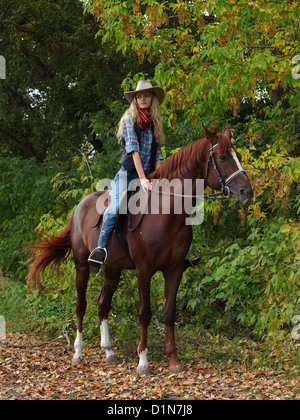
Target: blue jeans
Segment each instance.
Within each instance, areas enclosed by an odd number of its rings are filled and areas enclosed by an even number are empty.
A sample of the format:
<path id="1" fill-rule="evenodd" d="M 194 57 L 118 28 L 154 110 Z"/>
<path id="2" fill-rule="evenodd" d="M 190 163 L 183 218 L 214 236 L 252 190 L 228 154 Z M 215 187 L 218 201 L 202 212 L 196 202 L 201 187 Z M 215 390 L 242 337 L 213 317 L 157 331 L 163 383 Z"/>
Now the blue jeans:
<path id="1" fill-rule="evenodd" d="M 110 203 L 107 210 L 105 214 L 103 224 L 100 233 L 98 243 L 98 247 L 102 247 L 108 249 L 111 243 L 112 239 L 112 234 L 117 221 L 117 216 L 120 200 L 124 192 L 128 189 L 129 183 L 135 179 L 138 179 L 138 175 L 128 175 L 126 170 L 122 167 L 116 175 L 113 182 L 112 189 L 110 193 Z"/>

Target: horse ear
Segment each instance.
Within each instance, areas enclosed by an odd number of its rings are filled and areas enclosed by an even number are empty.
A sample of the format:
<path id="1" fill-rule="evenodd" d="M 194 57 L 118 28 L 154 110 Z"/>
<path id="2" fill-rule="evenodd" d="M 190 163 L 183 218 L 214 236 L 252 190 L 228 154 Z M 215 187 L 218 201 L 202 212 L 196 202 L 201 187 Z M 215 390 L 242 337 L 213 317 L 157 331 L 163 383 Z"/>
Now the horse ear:
<path id="1" fill-rule="evenodd" d="M 223 133 L 223 134 L 229 138 L 230 140 L 232 136 L 231 133 L 230 127 L 226 127 Z"/>
<path id="2" fill-rule="evenodd" d="M 216 125 L 213 129 L 213 134 L 216 135 L 218 134 L 218 125 Z"/>
<path id="3" fill-rule="evenodd" d="M 207 138 L 210 142 L 212 144 L 216 143 L 216 135 L 218 132 L 218 126 L 216 126 L 213 128 L 213 132 L 211 132 L 205 127 L 203 123 L 202 122 L 202 127 L 206 140 Z"/>

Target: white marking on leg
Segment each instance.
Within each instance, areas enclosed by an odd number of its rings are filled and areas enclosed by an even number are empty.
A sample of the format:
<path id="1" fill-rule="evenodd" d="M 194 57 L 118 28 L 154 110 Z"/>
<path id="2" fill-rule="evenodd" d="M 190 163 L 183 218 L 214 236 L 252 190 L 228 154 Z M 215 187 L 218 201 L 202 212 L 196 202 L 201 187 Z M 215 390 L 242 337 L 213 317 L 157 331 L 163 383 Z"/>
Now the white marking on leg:
<path id="1" fill-rule="evenodd" d="M 82 353 L 83 347 L 82 332 L 81 334 L 78 330 L 77 333 L 76 339 L 74 344 L 75 354 L 73 360 L 79 361 L 82 360 Z"/>
<path id="2" fill-rule="evenodd" d="M 113 355 L 114 355 L 114 351 L 111 348 L 111 346 L 109 334 L 108 321 L 109 320 L 105 319 L 101 322 L 100 328 L 101 340 L 101 348 L 106 351 L 106 356 L 107 358 Z"/>
<path id="3" fill-rule="evenodd" d="M 148 359 L 147 357 L 148 351 L 147 347 L 146 349 L 142 351 L 139 354 L 139 363 L 138 368 L 144 369 L 148 369 Z"/>

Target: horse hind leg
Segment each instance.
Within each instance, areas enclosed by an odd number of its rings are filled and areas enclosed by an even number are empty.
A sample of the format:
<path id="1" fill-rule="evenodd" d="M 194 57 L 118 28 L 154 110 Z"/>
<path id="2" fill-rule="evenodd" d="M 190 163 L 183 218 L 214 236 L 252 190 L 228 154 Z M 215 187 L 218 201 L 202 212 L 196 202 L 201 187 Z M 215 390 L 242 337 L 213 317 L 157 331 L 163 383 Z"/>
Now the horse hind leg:
<path id="1" fill-rule="evenodd" d="M 81 363 L 83 357 L 82 353 L 83 349 L 82 328 L 83 320 L 85 313 L 87 304 L 86 299 L 86 291 L 88 282 L 89 274 L 89 266 L 85 263 L 86 264 L 75 263 L 76 269 L 76 280 L 77 298 L 76 305 L 77 327 L 77 334 L 74 345 L 75 353 L 72 362 L 73 365 Z"/>
<path id="2" fill-rule="evenodd" d="M 150 289 L 152 273 L 149 273 L 149 271 L 144 271 L 140 269 L 138 272 L 138 284 L 140 305 L 139 310 L 139 320 L 141 333 L 140 340 L 138 348 L 139 362 L 137 370 L 137 373 L 141 375 L 147 375 L 152 374 L 148 364 L 148 360 L 147 337 L 148 327 L 151 321 L 152 314 L 151 310 L 150 299 Z"/>
<path id="3" fill-rule="evenodd" d="M 183 372 L 184 368 L 182 364 L 179 360 L 177 356 L 177 352 L 174 327 L 176 315 L 176 298 L 179 285 L 182 277 L 183 269 L 179 267 L 177 270 L 167 271 L 164 272 L 165 284 L 165 314 L 166 336 L 166 353 L 170 360 L 170 369 L 171 373 L 178 373 Z"/>
<path id="4" fill-rule="evenodd" d="M 105 351 L 106 357 L 106 362 L 109 364 L 114 364 L 120 362 L 112 349 L 110 340 L 108 324 L 108 317 L 111 305 L 113 295 L 117 288 L 119 284 L 121 271 L 109 268 L 103 266 L 104 279 L 104 283 L 102 289 L 98 298 L 98 312 L 100 324 L 100 330 L 101 340 L 100 347 Z"/>

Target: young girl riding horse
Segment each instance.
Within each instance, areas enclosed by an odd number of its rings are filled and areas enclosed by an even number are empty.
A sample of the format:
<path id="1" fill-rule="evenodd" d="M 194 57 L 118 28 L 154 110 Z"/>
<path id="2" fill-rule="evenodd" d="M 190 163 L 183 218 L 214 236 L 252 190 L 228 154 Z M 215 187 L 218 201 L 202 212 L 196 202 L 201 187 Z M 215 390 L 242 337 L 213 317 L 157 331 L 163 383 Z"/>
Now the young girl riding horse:
<path id="1" fill-rule="evenodd" d="M 160 145 L 164 143 L 164 138 L 161 119 L 160 106 L 164 99 L 165 94 L 163 88 L 156 86 L 154 88 L 150 82 L 141 80 L 138 83 L 135 91 L 124 92 L 124 95 L 131 105 L 124 114 L 120 121 L 117 136 L 122 143 L 123 151 L 123 155 L 120 161 L 121 168 L 115 176 L 110 197 L 110 203 L 103 222 L 98 241 L 98 247 L 93 250 L 88 259 L 91 271 L 98 272 L 100 266 L 106 261 L 108 250 L 112 240 L 112 235 L 116 222 L 120 199 L 124 191 L 126 191 L 130 182 L 135 179 L 139 179 L 142 191 L 151 190 L 151 184 L 147 177 L 147 175 L 159 167 L 163 158 Z"/>

